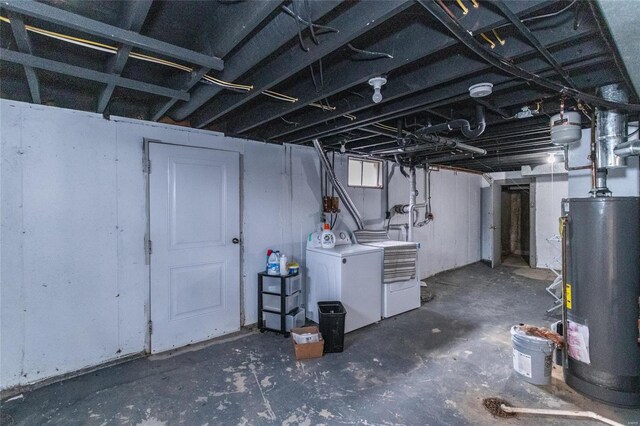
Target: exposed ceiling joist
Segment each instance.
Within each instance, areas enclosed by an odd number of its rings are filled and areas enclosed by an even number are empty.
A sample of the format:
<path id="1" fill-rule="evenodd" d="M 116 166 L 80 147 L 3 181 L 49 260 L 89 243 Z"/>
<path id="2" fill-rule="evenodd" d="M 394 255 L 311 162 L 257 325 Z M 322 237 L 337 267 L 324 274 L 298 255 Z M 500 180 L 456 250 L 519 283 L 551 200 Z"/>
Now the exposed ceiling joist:
<path id="1" fill-rule="evenodd" d="M 5 49 L 0 47 L 0 56 L 6 61 L 29 66 L 50 71 L 61 74 L 89 80 L 107 84 L 114 83 L 115 85 L 139 91 L 172 98 L 177 97 L 185 101 L 189 99 L 189 94 L 177 90 L 169 89 L 165 87 L 121 77 L 115 75 L 97 71 L 39 57 Z"/>
<path id="2" fill-rule="evenodd" d="M 459 118 L 474 119 L 477 104 L 486 106 L 487 132 L 468 143 L 488 151 L 484 164 L 458 153 L 441 139 L 421 148 L 411 136 L 400 145 L 413 148 L 416 161 L 439 159 L 448 163 L 488 171 L 541 162 L 542 151 L 553 148 L 548 141 L 547 115 L 558 111 L 561 91 L 569 96 L 569 109 L 595 107 L 621 107 L 593 96 L 596 88 L 613 83 L 631 85 L 618 51 L 631 74 L 633 68 L 629 17 L 635 9 L 620 17 L 613 6 L 569 0 L 508 0 L 476 2 L 468 9 L 454 0 L 401 0 L 323 1 L 291 0 L 180 2 L 146 0 L 104 4 L 46 0 L 0 0 L 0 31 L 7 42 L 0 51 L 3 68 L 1 96 L 22 101 L 46 101 L 59 106 L 132 117 L 160 120 L 165 115 L 196 128 L 206 126 L 261 141 L 304 143 L 319 136 L 327 148 L 366 155 L 388 156 L 398 150 L 397 128 L 400 119 L 407 133 L 418 127 Z M 493 83 L 493 95 L 477 100 L 470 98 L 468 88 L 475 83 Z M 373 103 L 368 78 L 386 76 L 381 103 Z M 512 119 L 523 107 L 535 110 L 542 104 L 541 114 L 528 118 Z M 640 105 L 626 104 L 623 109 L 636 112 Z M 456 130 L 436 137 L 457 138 Z"/>
<path id="3" fill-rule="evenodd" d="M 24 21 L 21 16 L 13 12 L 9 12 L 9 17 L 11 21 L 11 26 L 13 35 L 16 41 L 17 46 L 20 52 L 30 55 L 32 54 L 32 49 L 30 39 L 25 27 Z M 37 104 L 41 104 L 40 87 L 38 78 L 32 67 L 27 65 L 23 65 L 24 70 L 26 75 L 32 101 Z"/>
<path id="4" fill-rule="evenodd" d="M 437 86 L 432 90 L 409 97 L 405 97 L 381 105 L 375 109 L 371 109 L 358 113 L 357 118 L 349 123 L 343 123 L 324 125 L 312 128 L 306 132 L 286 141 L 290 143 L 305 143 L 316 137 L 324 137 L 342 132 L 348 129 L 352 129 L 368 125 L 372 122 L 395 119 L 417 111 L 422 111 L 426 108 L 435 108 L 463 101 L 469 100 L 468 89 L 470 81 L 465 79 L 449 85 Z M 524 83 L 520 81 L 501 74 L 494 74 L 491 81 L 494 85 L 494 91 L 513 89 Z M 584 68 L 605 62 L 607 58 L 599 56 L 595 58 L 590 57 L 586 60 L 570 66 L 567 69 Z M 546 70 L 542 69 L 537 71 L 546 76 L 552 76 L 556 73 L 546 65 Z M 440 74 L 438 78 L 451 79 L 445 74 Z"/>
<path id="5" fill-rule="evenodd" d="M 531 31 L 509 7 L 501 0 L 493 0 L 493 3 L 497 5 L 500 10 L 519 31 L 530 43 L 547 61 L 554 69 L 572 88 L 577 89 L 575 84 L 570 77 L 544 45 L 542 45 L 536 36 Z"/>
<path id="6" fill-rule="evenodd" d="M 215 50 L 221 58 L 225 58 L 229 53 L 233 49 L 249 35 L 270 15 L 283 3 L 283 0 L 262 0 L 258 1 L 247 1 L 234 4 L 235 7 L 243 7 L 243 10 L 238 12 L 243 19 L 236 25 L 231 25 L 224 31 L 220 35 L 213 43 Z M 232 22 L 235 17 L 230 11 L 229 16 L 225 16 L 226 20 Z M 227 6 L 223 2 L 223 6 Z"/>
<path id="7" fill-rule="evenodd" d="M 135 32 L 139 32 L 142 26 L 152 4 L 153 0 L 138 0 L 129 4 L 127 15 L 124 20 L 126 23 L 127 29 Z M 132 49 L 132 45 L 123 45 L 118 48 L 116 55 L 109 62 L 107 68 L 107 73 L 119 76 L 123 70 Z M 113 92 L 116 87 L 114 83 L 109 83 L 103 90 L 98 100 L 97 113 L 103 113 L 107 106 L 111 98 Z"/>
<path id="8" fill-rule="evenodd" d="M 296 36 L 300 30 L 300 23 L 294 18 L 282 12 L 277 15 L 248 41 L 231 57 L 226 61 L 225 68 L 217 77 L 223 80 L 230 81 L 236 80 Z M 174 119 L 179 121 L 185 119 L 223 90 L 220 86 L 202 86 L 194 90 L 190 102 L 177 106 L 170 114 Z M 341 4 L 341 0 L 326 0 L 318 2 L 314 2 L 311 11 L 311 18 L 314 22 L 329 13 Z"/>
<path id="9" fill-rule="evenodd" d="M 233 31 L 225 32 L 223 39 L 217 40 L 216 44 L 217 50 L 221 52 L 223 57 L 262 23 L 265 18 L 269 15 L 281 4 L 281 0 L 266 0 L 259 2 L 250 2 L 251 9 L 242 25 L 235 26 Z M 190 77 L 180 88 L 183 92 L 187 93 L 211 70 L 207 67 L 201 67 L 199 70 L 192 72 Z M 156 110 L 152 115 L 152 121 L 158 121 L 180 100 L 177 98 L 172 98 Z M 208 90 L 212 86 L 203 86 Z"/>
<path id="10" fill-rule="evenodd" d="M 193 115 L 192 122 L 195 127 L 202 128 L 218 118 L 248 102 L 265 90 L 269 89 L 305 68 L 364 33 L 374 28 L 385 20 L 401 12 L 413 4 L 405 0 L 387 0 L 374 2 L 361 2 L 354 5 L 346 12 L 326 24 L 340 31 L 326 35 L 316 46 L 310 39 L 307 43 L 307 52 L 302 51 L 300 47 L 294 45 L 275 59 L 251 74 L 248 79 L 254 87 L 252 91 L 243 95 L 233 94 L 226 94 L 216 102 L 203 107 Z"/>
<path id="11" fill-rule="evenodd" d="M 369 51 L 394 53 L 393 57 L 364 61 L 349 61 L 341 63 L 339 67 L 326 71 L 330 77 L 326 85 L 318 91 L 308 80 L 302 80 L 288 90 L 288 94 L 298 98 L 298 102 L 290 104 L 274 105 L 270 103 L 259 105 L 230 120 L 225 129 L 231 134 L 242 134 L 283 115 L 289 114 L 306 107 L 310 104 L 360 84 L 366 84 L 370 78 L 384 74 L 457 44 L 457 41 L 438 26 L 427 26 L 417 19 L 411 24 L 399 29 L 392 37 L 385 37 L 365 49 Z M 486 8 L 479 8 L 477 12 L 476 24 L 480 32 L 495 25 L 502 20 Z M 518 13 L 529 13 L 542 7 L 547 1 L 517 3 Z M 420 86 L 421 80 L 414 80 L 398 83 L 392 82 L 396 85 L 414 88 Z M 371 96 L 369 93 L 364 99 L 354 100 L 354 102 L 366 102 L 371 105 Z M 418 40 L 428 40 L 428 43 L 415 42 Z M 400 50 L 397 46 L 404 46 Z"/>
<path id="12" fill-rule="evenodd" d="M 219 70 L 224 69 L 224 61 L 219 58 L 197 52 L 141 35 L 135 32 L 110 25 L 101 22 L 32 0 L 9 1 L 5 0 L 0 2 L 0 7 L 18 13 L 61 25 L 70 28 L 144 50 L 181 60 L 186 62 Z"/>
<path id="13" fill-rule="evenodd" d="M 492 73 L 488 77 L 498 76 L 496 81 L 484 80 L 480 72 L 492 72 L 492 67 L 481 61 L 476 60 L 458 52 L 451 52 L 451 54 L 419 67 L 412 71 L 389 80 L 385 88 L 382 105 L 399 98 L 408 96 L 426 89 L 440 87 L 444 84 L 460 79 L 467 79 L 465 91 L 471 85 L 478 82 L 489 81 L 495 84 L 510 78 Z M 341 117 L 346 113 L 355 115 L 359 119 L 362 111 L 381 107 L 372 105 L 370 97 L 362 98 L 353 97 L 349 108 L 342 108 L 334 112 L 326 113 L 311 111 L 305 115 L 304 120 L 294 120 L 300 123 L 294 129 L 280 124 L 268 130 L 275 132 L 269 137 L 275 140 L 281 140 L 292 141 L 300 138 L 282 138 L 288 135 L 298 133 L 304 129 L 312 127 L 334 118 L 339 119 L 346 124 Z M 556 52 L 557 59 L 564 63 L 583 56 L 582 52 L 576 48 L 575 43 L 584 41 L 588 43 L 593 33 L 593 28 L 586 24 L 574 32 L 571 25 L 562 27 L 541 37 L 546 45 L 552 47 L 558 45 L 564 46 Z M 537 52 L 528 45 L 511 40 L 503 49 L 504 55 L 510 57 L 513 61 L 536 71 L 549 68 L 546 63 L 536 58 L 528 59 Z M 363 95 L 371 93 L 370 89 L 365 87 L 362 91 Z M 574 42 L 570 47 L 565 46 L 568 41 Z M 589 45 L 593 50 L 597 46 Z"/>

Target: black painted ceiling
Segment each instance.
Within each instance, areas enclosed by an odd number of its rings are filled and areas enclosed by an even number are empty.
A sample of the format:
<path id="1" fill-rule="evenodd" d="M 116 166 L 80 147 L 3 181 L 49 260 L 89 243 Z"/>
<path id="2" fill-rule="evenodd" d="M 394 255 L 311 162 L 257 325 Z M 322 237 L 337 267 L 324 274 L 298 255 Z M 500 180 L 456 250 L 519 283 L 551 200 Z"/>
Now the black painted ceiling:
<path id="1" fill-rule="evenodd" d="M 597 87 L 615 82 L 624 85 L 633 103 L 638 100 L 596 4 L 590 1 L 503 0 L 503 6 L 516 15 L 542 47 L 542 51 L 512 23 L 498 2 L 483 0 L 402 0 L 340 1 L 332 0 L 102 1 L 50 0 L 42 1 L 0 1 L 1 73 L 0 95 L 5 98 L 156 121 L 161 120 L 225 132 L 230 135 L 278 143 L 308 144 L 317 137 L 327 148 L 383 157 L 397 148 L 397 126 L 408 132 L 423 125 L 461 118 L 474 122 L 476 100 L 469 97 L 468 86 L 484 81 L 494 84 L 494 92 L 480 101 L 486 110 L 487 131 L 476 139 L 466 139 L 457 131 L 441 134 L 487 150 L 487 155 L 474 157 L 436 144 L 422 147 L 418 159 L 424 161 L 485 171 L 512 170 L 546 161 L 548 153 L 561 150 L 549 142 L 549 117 L 560 109 L 560 94 L 491 66 L 474 51 L 461 43 L 427 7 L 434 4 L 471 34 L 488 51 L 542 77 L 594 94 Z M 146 36 L 129 49 L 124 41 L 99 32 L 95 22 L 132 31 L 133 36 Z M 368 79 L 379 75 L 387 78 L 381 103 L 374 104 Z M 188 61 L 199 53 L 219 60 L 222 67 Z M 583 101 L 583 125 L 588 127 L 591 105 Z M 149 40 L 167 43 L 172 49 L 147 48 Z M 523 107 L 535 112 L 528 118 L 513 118 Z M 577 108 L 575 96 L 565 99 L 565 109 Z M 174 48 L 186 55 L 177 57 Z"/>

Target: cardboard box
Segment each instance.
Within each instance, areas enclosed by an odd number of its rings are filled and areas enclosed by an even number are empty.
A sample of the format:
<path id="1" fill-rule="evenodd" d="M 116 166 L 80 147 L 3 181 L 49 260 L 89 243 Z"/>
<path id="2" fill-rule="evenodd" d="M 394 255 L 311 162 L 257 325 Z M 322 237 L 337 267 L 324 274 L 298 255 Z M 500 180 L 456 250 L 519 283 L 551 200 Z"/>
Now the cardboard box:
<path id="1" fill-rule="evenodd" d="M 321 335 L 319 342 L 301 344 L 297 344 L 291 336 L 291 339 L 297 361 L 298 360 L 316 358 L 323 356 L 324 342 Z M 301 334 L 310 333 L 319 333 L 319 329 L 315 326 L 308 327 L 292 328 L 291 333 Z"/>

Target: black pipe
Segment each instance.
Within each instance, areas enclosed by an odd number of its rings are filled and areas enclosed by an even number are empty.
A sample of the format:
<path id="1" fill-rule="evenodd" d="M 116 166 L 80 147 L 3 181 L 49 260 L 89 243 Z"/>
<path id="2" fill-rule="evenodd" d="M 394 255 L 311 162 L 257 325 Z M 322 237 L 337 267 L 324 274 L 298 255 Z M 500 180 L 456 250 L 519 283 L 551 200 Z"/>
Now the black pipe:
<path id="1" fill-rule="evenodd" d="M 441 124 L 430 126 L 426 126 L 413 133 L 417 136 L 420 137 L 443 131 L 449 131 L 459 129 L 465 137 L 474 138 L 482 134 L 486 127 L 486 123 L 484 111 L 484 107 L 481 105 L 476 105 L 476 115 L 477 121 L 475 129 L 472 129 L 469 121 L 462 119 L 457 119 Z"/>
<path id="2" fill-rule="evenodd" d="M 452 33 L 458 39 L 475 53 L 491 65 L 503 71 L 525 80 L 533 82 L 539 85 L 560 93 L 580 99 L 595 106 L 611 109 L 617 109 L 636 112 L 640 111 L 640 105 L 620 102 L 610 101 L 565 86 L 537 75 L 517 66 L 506 59 L 495 53 L 487 50 L 455 20 L 451 18 L 444 12 L 442 8 L 435 3 L 428 0 L 417 0 L 418 3 L 426 9 Z"/>
<path id="3" fill-rule="evenodd" d="M 558 74 L 562 76 L 564 80 L 568 83 L 570 87 L 577 90 L 577 87 L 568 74 L 555 59 L 547 49 L 539 41 L 516 15 L 504 4 L 502 0 L 494 0 L 493 2 L 519 31 L 548 62 Z"/>

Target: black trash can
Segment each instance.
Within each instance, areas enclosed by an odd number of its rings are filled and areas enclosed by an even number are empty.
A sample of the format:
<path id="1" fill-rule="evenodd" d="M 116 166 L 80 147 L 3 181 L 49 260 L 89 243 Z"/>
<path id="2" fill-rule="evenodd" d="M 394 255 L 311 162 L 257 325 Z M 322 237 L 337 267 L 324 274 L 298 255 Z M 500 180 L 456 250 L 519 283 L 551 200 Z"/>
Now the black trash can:
<path id="1" fill-rule="evenodd" d="M 324 347 L 324 353 L 333 353 L 342 352 L 344 348 L 345 318 L 347 313 L 341 302 L 337 301 L 322 301 L 317 303 L 319 315 L 319 328 L 325 342 Z"/>

